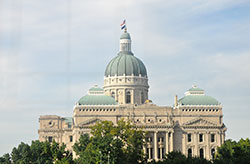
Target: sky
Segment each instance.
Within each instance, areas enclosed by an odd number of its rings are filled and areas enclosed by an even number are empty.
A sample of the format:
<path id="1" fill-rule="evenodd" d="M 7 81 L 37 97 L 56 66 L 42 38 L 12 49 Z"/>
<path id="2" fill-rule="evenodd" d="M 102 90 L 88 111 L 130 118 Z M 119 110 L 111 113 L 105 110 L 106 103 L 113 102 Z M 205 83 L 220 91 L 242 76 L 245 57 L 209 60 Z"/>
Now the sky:
<path id="1" fill-rule="evenodd" d="M 250 0 L 244 0 L 148 0 L 62 0 L 0 0 L 0 132 L 0 155 L 11 152 L 12 148 L 23 142 L 28 143 L 38 139 L 39 116 L 46 115 L 73 116 L 73 105 L 87 93 L 88 89 L 96 84 L 103 86 L 104 73 L 106 66 L 111 59 L 116 56 L 119 50 L 120 25 L 125 18 L 128 30 L 132 39 L 132 52 L 143 61 L 147 69 L 150 87 L 149 92 L 149 97 L 156 105 L 173 106 L 175 94 L 181 98 L 188 89 L 194 84 L 205 90 L 206 95 L 213 96 L 223 104 L 224 123 L 227 127 L 226 138 L 235 140 L 250 137 L 250 14 Z"/>

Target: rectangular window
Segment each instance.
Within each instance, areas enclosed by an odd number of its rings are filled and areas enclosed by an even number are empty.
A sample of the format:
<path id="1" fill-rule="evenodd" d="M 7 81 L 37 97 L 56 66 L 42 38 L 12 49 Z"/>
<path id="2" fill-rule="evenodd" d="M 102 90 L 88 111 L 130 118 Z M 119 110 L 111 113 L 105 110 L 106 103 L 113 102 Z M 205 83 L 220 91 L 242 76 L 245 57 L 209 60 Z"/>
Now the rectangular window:
<path id="1" fill-rule="evenodd" d="M 158 142 L 164 142 L 164 138 L 162 137 L 158 137 Z"/>
<path id="2" fill-rule="evenodd" d="M 150 150 L 150 156 L 152 160 L 153 157 L 153 148 L 150 148 L 151 152 Z"/>
<path id="3" fill-rule="evenodd" d="M 69 136 L 70 143 L 71 142 L 73 142 L 73 136 Z"/>
<path id="4" fill-rule="evenodd" d="M 215 134 L 211 134 L 211 142 L 215 142 Z"/>
<path id="5" fill-rule="evenodd" d="M 160 148 L 158 148 L 158 153 L 157 151 L 158 157 L 158 159 L 162 159 L 160 157 Z"/>
<path id="6" fill-rule="evenodd" d="M 203 134 L 199 134 L 199 142 L 203 142 Z"/>
<path id="7" fill-rule="evenodd" d="M 163 147 L 162 149 L 162 158 L 166 157 L 165 156 L 165 151 Z"/>
<path id="8" fill-rule="evenodd" d="M 147 147 L 146 152 L 148 159 L 150 159 L 149 152 L 149 147 L 148 149 Z"/>
<path id="9" fill-rule="evenodd" d="M 147 142 L 152 142 L 152 137 L 147 137 Z"/>
<path id="10" fill-rule="evenodd" d="M 191 142 L 192 141 L 191 136 L 191 134 L 189 134 L 187 135 L 188 141 L 189 142 Z"/>
<path id="11" fill-rule="evenodd" d="M 68 128 L 71 128 L 72 127 L 70 122 L 69 124 L 68 122 Z"/>
<path id="12" fill-rule="evenodd" d="M 51 142 L 53 141 L 53 137 L 51 136 L 48 137 L 48 142 L 52 143 Z"/>

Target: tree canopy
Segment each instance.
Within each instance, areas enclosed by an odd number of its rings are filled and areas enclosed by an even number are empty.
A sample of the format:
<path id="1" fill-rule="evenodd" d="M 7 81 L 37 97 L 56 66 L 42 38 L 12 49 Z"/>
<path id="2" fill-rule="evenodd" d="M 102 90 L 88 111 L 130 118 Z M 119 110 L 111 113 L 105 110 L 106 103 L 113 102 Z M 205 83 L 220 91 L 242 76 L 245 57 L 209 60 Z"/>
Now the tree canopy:
<path id="1" fill-rule="evenodd" d="M 242 139 L 239 141 L 238 142 L 230 140 L 226 140 L 224 144 L 220 147 L 217 150 L 216 156 L 214 162 L 216 164 L 249 164 L 250 162 L 250 141 L 248 137 L 246 140 Z"/>
<path id="2" fill-rule="evenodd" d="M 158 162 L 154 161 L 153 161 L 148 164 L 212 164 L 211 162 L 205 159 L 198 157 L 187 157 L 180 152 L 174 151 L 169 153 L 168 153 L 162 161 L 156 161 Z"/>
<path id="3" fill-rule="evenodd" d="M 116 163 L 125 164 L 134 164 L 141 163 L 146 161 L 143 150 L 143 147 L 145 139 L 145 132 L 140 129 L 138 129 L 129 122 L 125 122 L 124 120 L 120 120 L 116 126 L 111 121 L 107 121 L 97 122 L 91 129 L 91 137 L 87 134 L 82 135 L 79 141 L 74 144 L 73 148 L 79 158 L 75 161 L 78 163 L 85 164 L 107 163 L 109 161 L 110 164 L 118 164 Z"/>
<path id="4" fill-rule="evenodd" d="M 64 144 L 60 145 L 54 141 L 51 143 L 48 142 L 32 141 L 32 143 L 29 147 L 29 145 L 22 142 L 19 144 L 17 148 L 15 146 L 12 150 L 11 154 L 6 154 L 2 157 L 0 157 L 0 163 L 3 164 L 69 164 L 73 163 L 72 154 L 68 151 L 65 150 L 66 146 Z"/>

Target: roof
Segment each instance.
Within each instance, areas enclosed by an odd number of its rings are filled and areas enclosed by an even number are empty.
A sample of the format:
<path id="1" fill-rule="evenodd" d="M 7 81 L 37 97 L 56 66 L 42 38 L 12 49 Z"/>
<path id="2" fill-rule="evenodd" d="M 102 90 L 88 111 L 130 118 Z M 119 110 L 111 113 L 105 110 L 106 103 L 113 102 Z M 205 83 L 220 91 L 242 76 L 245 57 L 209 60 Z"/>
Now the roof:
<path id="1" fill-rule="evenodd" d="M 91 88 L 90 87 L 89 91 L 104 91 L 102 88 L 95 86 Z"/>
<path id="2" fill-rule="evenodd" d="M 193 87 L 188 90 L 189 91 L 205 91 L 202 89 L 197 87 Z"/>
<path id="3" fill-rule="evenodd" d="M 136 57 L 134 56 L 132 52 L 127 52 L 123 51 L 118 53 L 118 56 L 117 56 L 110 61 L 106 68 L 105 72 L 105 76 L 116 76 L 114 75 L 121 76 L 125 75 L 127 76 L 132 75 L 137 76 L 141 75 L 142 76 L 147 76 L 147 73 L 146 68 L 142 61 Z"/>
<path id="4" fill-rule="evenodd" d="M 113 97 L 105 95 L 88 95 L 84 96 L 78 101 L 79 105 L 117 105 L 117 103 Z"/>
<path id="5" fill-rule="evenodd" d="M 178 103 L 181 105 L 220 105 L 220 102 L 218 101 L 214 98 L 210 96 L 202 95 L 189 95 L 185 96 L 183 98 L 179 99 Z"/>
<path id="6" fill-rule="evenodd" d="M 67 123 L 71 125 L 72 125 L 73 119 L 72 117 L 63 117 L 62 119 Z"/>
<path id="7" fill-rule="evenodd" d="M 130 34 L 126 32 L 125 32 L 121 35 L 120 39 L 131 39 Z"/>

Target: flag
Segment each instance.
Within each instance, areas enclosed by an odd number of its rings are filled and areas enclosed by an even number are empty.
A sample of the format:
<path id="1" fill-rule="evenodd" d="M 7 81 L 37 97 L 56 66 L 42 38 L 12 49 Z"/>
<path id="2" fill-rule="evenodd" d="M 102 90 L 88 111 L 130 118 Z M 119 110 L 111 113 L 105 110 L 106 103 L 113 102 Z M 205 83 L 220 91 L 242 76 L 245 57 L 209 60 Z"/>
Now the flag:
<path id="1" fill-rule="evenodd" d="M 121 28 L 122 29 L 126 28 L 126 21 L 125 19 L 121 25 L 120 24 Z"/>

